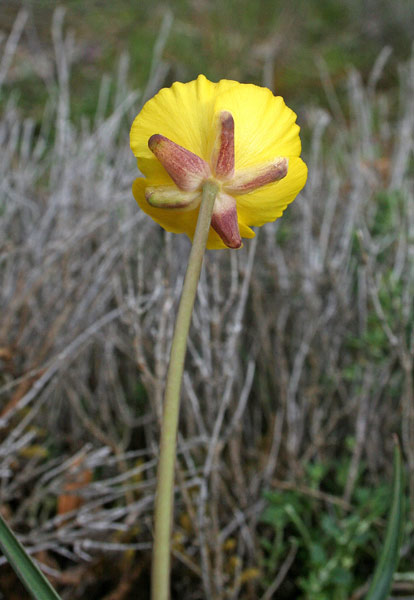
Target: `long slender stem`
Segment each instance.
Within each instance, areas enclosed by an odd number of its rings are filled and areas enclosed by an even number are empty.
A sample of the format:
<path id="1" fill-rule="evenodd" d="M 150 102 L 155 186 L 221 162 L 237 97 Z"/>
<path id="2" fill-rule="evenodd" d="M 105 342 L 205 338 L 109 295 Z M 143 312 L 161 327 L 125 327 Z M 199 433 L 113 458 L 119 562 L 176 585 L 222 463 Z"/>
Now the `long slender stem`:
<path id="1" fill-rule="evenodd" d="M 160 448 L 155 505 L 154 540 L 152 571 L 152 600 L 169 600 L 170 590 L 171 538 L 174 498 L 174 473 L 181 386 L 187 343 L 187 338 L 205 249 L 208 235 L 217 187 L 213 182 L 206 182 L 203 187 L 203 194 L 196 228 L 179 306 L 172 343 L 166 386 L 161 432 Z"/>

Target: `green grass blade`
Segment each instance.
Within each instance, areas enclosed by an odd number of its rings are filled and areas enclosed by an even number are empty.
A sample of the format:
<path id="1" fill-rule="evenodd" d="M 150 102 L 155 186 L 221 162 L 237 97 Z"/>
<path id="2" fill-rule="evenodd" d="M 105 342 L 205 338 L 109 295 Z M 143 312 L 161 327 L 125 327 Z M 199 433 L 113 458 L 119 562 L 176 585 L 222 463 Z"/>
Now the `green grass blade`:
<path id="1" fill-rule="evenodd" d="M 377 564 L 372 581 L 365 600 L 387 600 L 392 584 L 393 575 L 397 568 L 399 559 L 399 553 L 402 537 L 404 514 L 404 482 L 400 447 L 396 442 L 394 450 L 394 468 L 393 483 L 392 504 L 388 522 L 384 546 Z"/>
<path id="2" fill-rule="evenodd" d="M 0 514 L 0 546 L 4 554 L 9 561 L 12 567 L 27 590 L 36 600 L 61 600 L 59 596 L 42 573 L 31 559 L 4 520 Z"/>

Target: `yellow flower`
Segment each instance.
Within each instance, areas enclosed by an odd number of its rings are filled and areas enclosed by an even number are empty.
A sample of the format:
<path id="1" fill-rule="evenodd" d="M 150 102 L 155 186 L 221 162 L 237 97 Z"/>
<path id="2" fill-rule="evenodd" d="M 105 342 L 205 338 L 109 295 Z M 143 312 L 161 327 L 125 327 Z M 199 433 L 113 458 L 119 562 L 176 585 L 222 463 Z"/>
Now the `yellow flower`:
<path id="1" fill-rule="evenodd" d="M 131 148 L 137 159 L 138 167 L 145 177 L 136 179 L 133 185 L 133 194 L 140 207 L 167 231 L 186 234 L 192 239 L 195 231 L 203 183 L 207 180 L 213 180 L 218 184 L 219 192 L 215 201 L 207 248 L 241 247 L 241 238 L 252 238 L 255 234 L 251 228 L 277 219 L 305 185 L 308 169 L 300 157 L 301 146 L 295 112 L 287 107 L 281 97 L 276 97 L 266 88 L 225 80 L 213 84 L 200 74 L 196 80 L 185 84 L 177 82 L 169 88 L 165 88 L 145 104 L 133 123 L 130 136 Z"/>

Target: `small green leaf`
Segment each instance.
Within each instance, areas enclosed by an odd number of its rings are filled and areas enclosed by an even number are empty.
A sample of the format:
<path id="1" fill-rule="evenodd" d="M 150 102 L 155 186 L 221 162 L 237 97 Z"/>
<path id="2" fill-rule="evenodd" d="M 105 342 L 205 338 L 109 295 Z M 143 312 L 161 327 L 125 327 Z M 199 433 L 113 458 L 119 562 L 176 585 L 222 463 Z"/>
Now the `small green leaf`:
<path id="1" fill-rule="evenodd" d="M 4 520 L 0 514 L 0 546 L 4 554 L 9 561 L 12 567 L 27 590 L 36 600 L 61 600 L 59 596 L 42 573 L 31 559 Z"/>
<path id="2" fill-rule="evenodd" d="M 327 562 L 327 558 L 325 550 L 321 544 L 312 542 L 310 549 L 309 547 L 311 561 L 313 565 L 317 565 L 319 566 L 323 565 Z"/>
<path id="3" fill-rule="evenodd" d="M 402 537 L 404 514 L 404 482 L 400 448 L 397 441 L 394 450 L 394 470 L 393 483 L 392 504 L 388 522 L 384 546 L 377 564 L 369 590 L 365 600 L 387 600 L 392 584 L 393 575 L 397 568 L 399 560 L 399 553 Z"/>
<path id="4" fill-rule="evenodd" d="M 353 578 L 351 573 L 348 569 L 338 566 L 333 569 L 330 578 L 333 583 L 339 586 L 348 587 L 352 585 Z"/>

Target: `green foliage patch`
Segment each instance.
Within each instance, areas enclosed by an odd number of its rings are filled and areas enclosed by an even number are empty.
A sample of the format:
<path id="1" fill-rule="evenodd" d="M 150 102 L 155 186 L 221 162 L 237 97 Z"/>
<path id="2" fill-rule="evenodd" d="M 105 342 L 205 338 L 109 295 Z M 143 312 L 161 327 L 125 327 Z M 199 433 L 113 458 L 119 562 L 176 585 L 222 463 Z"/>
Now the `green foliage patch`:
<path id="1" fill-rule="evenodd" d="M 292 584 L 296 590 L 296 597 L 308 600 L 346 600 L 371 577 L 383 545 L 385 521 L 388 517 L 392 491 L 390 481 L 384 481 L 371 485 L 364 480 L 362 469 L 349 506 L 341 500 L 349 467 L 349 459 L 330 463 L 314 462 L 305 467 L 305 477 L 296 490 L 274 490 L 264 493 L 268 504 L 261 517 L 261 524 L 266 527 L 260 541 L 263 553 L 261 568 L 264 574 L 264 586 L 269 586 L 292 548 L 296 549 L 295 559 L 285 586 L 280 588 L 280 598 L 292 598 Z M 410 568 L 408 563 L 399 568 Z"/>

